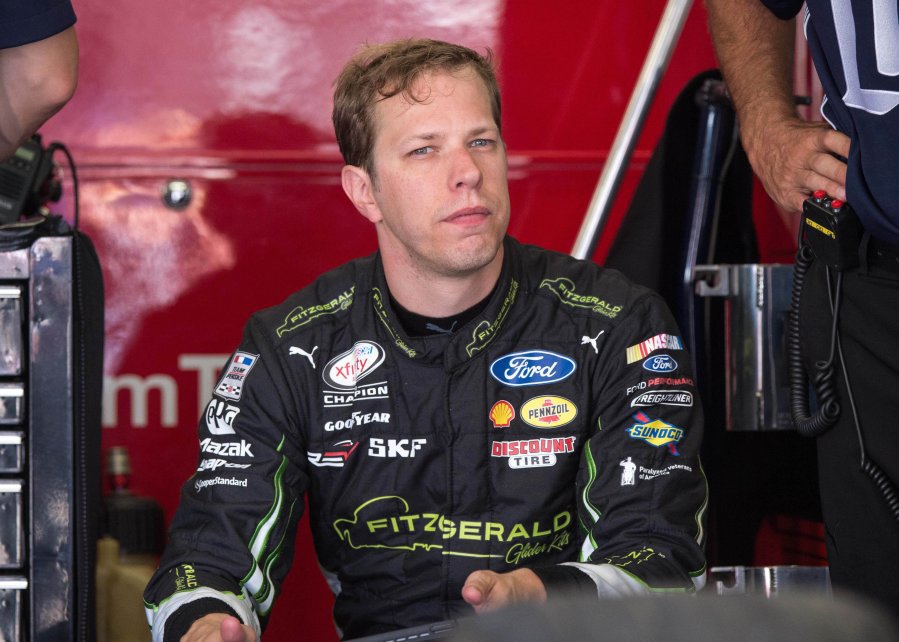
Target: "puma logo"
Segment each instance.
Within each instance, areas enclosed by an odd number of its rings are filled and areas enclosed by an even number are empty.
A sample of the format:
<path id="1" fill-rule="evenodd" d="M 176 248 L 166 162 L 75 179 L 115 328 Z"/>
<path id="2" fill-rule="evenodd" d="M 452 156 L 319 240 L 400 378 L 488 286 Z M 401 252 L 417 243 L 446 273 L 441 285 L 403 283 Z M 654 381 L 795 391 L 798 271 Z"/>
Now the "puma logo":
<path id="1" fill-rule="evenodd" d="M 307 358 L 314 369 L 316 368 L 315 363 L 313 359 L 313 355 L 319 346 L 315 346 L 311 352 L 307 352 L 300 348 L 296 347 L 290 347 L 289 351 L 289 355 L 299 355 L 303 356 Z"/>

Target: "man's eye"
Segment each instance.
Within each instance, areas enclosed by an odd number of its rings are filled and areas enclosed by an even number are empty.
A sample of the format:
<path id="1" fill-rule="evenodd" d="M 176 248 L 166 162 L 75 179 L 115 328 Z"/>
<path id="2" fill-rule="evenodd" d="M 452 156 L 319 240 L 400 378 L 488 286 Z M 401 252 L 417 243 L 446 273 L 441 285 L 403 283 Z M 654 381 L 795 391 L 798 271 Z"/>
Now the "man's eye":
<path id="1" fill-rule="evenodd" d="M 489 139 L 480 138 L 472 141 L 470 144 L 473 147 L 487 147 L 491 145 L 493 141 Z"/>
<path id="2" fill-rule="evenodd" d="M 412 156 L 422 156 L 427 154 L 434 150 L 429 146 L 424 147 L 418 148 L 409 153 Z"/>

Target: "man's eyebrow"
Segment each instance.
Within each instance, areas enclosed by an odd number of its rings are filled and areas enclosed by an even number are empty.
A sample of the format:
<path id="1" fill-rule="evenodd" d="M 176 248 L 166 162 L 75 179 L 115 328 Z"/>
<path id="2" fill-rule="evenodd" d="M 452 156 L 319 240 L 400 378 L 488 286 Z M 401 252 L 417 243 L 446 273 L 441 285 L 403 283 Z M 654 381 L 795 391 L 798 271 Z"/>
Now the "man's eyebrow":
<path id="1" fill-rule="evenodd" d="M 444 135 L 438 132 L 423 132 L 419 133 L 415 133 L 401 139 L 400 143 L 404 145 L 417 142 L 430 142 L 442 138 Z M 467 137 L 475 137 L 488 133 L 495 134 L 499 132 L 495 125 L 482 125 L 469 130 Z"/>

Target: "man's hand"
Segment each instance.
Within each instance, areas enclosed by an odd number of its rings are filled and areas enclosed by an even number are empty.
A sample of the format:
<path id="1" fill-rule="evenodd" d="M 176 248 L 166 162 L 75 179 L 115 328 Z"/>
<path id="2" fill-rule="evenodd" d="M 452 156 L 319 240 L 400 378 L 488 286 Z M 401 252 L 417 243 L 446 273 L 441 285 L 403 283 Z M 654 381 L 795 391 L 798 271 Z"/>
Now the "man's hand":
<path id="1" fill-rule="evenodd" d="M 771 198 L 786 211 L 793 213 L 802 211 L 803 201 L 816 190 L 823 190 L 833 197 L 846 200 L 846 164 L 835 156 L 848 157 L 851 140 L 845 135 L 832 129 L 828 124 L 803 121 L 798 118 L 772 118 L 762 126 L 743 129 L 743 140 L 751 165 Z"/>
<path id="2" fill-rule="evenodd" d="M 466 580 L 461 592 L 463 599 L 474 608 L 478 614 L 492 611 L 519 602 L 545 602 L 547 598 L 545 587 L 542 582 L 535 573 L 529 569 L 523 568 L 506 573 L 499 573 L 484 570 L 472 572 Z"/>
<path id="3" fill-rule="evenodd" d="M 254 629 L 241 623 L 239 619 L 227 614 L 208 614 L 193 623 L 187 633 L 181 638 L 181 642 L 256 642 L 257 638 Z"/>

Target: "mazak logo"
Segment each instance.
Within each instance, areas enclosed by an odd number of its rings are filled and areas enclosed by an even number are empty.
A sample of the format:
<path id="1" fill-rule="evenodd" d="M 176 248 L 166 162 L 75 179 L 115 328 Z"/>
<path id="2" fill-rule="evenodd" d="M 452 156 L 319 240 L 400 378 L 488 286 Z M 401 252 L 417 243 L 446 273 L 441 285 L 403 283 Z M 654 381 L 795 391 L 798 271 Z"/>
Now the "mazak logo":
<path id="1" fill-rule="evenodd" d="M 489 412 L 488 417 L 493 424 L 494 428 L 508 428 L 515 416 L 515 411 L 512 405 L 508 402 L 504 400 L 500 400 L 495 403 Z"/>
<path id="2" fill-rule="evenodd" d="M 646 370 L 653 372 L 671 372 L 677 369 L 678 363 L 670 355 L 659 355 L 655 356 L 651 356 L 643 362 L 642 367 Z"/>
<path id="3" fill-rule="evenodd" d="M 490 367 L 490 373 L 499 382 L 513 387 L 546 384 L 561 381 L 571 375 L 577 369 L 574 361 L 568 357 L 547 351 L 535 350 L 508 354 L 495 360 Z"/>
<path id="4" fill-rule="evenodd" d="M 357 382 L 369 375 L 382 364 L 385 358 L 385 352 L 377 343 L 370 341 L 357 341 L 351 349 L 331 359 L 323 370 L 322 376 L 325 383 L 340 390 L 353 390 L 356 386 Z"/>
<path id="5" fill-rule="evenodd" d="M 204 453 L 209 453 L 225 457 L 240 457 L 253 458 L 254 456 L 251 450 L 251 443 L 243 439 L 238 442 L 216 442 L 209 438 L 205 438 L 200 443 L 200 450 Z"/>
<path id="6" fill-rule="evenodd" d="M 631 407 L 662 405 L 689 407 L 693 405 L 693 395 L 691 391 L 671 390 L 660 390 L 653 392 L 646 392 L 639 395 L 631 401 Z"/>
<path id="7" fill-rule="evenodd" d="M 252 354 L 238 351 L 234 355 L 225 373 L 216 388 L 215 393 L 224 398 L 236 401 L 240 399 L 244 382 L 246 378 L 260 356 Z"/>
<path id="8" fill-rule="evenodd" d="M 642 440 L 655 447 L 668 446 L 669 450 L 676 455 L 680 454 L 676 451 L 676 444 L 684 437 L 684 430 L 658 419 L 652 420 L 642 412 L 638 412 L 633 416 L 638 422 L 626 430 L 631 438 Z"/>
<path id="9" fill-rule="evenodd" d="M 368 455 L 373 457 L 386 458 L 414 458 L 416 452 L 422 449 L 427 444 L 427 439 L 423 438 L 402 439 L 382 438 L 371 437 L 369 441 Z"/>
<path id="10" fill-rule="evenodd" d="M 233 427 L 233 422 L 240 411 L 237 407 L 216 399 L 212 399 L 207 406 L 205 416 L 207 427 L 210 433 L 216 435 L 235 434 Z"/>
<path id="11" fill-rule="evenodd" d="M 332 445 L 332 449 L 324 452 L 307 452 L 307 458 L 310 463 L 318 467 L 343 467 L 350 456 L 360 444 L 351 440 L 343 440 Z"/>
<path id="12" fill-rule="evenodd" d="M 577 415 L 577 408 L 574 403 L 564 397 L 546 396 L 532 398 L 523 404 L 520 410 L 520 418 L 530 426 L 547 429 L 560 427 L 569 424 Z"/>

